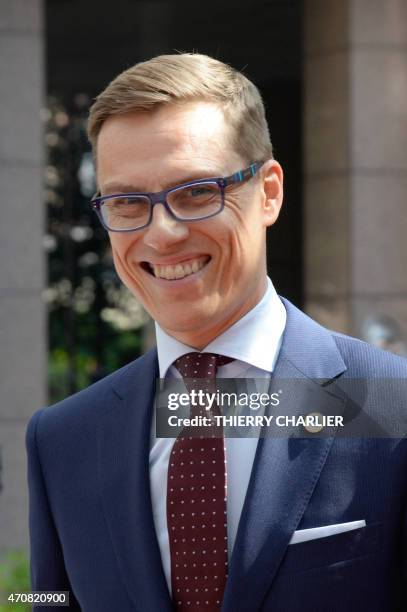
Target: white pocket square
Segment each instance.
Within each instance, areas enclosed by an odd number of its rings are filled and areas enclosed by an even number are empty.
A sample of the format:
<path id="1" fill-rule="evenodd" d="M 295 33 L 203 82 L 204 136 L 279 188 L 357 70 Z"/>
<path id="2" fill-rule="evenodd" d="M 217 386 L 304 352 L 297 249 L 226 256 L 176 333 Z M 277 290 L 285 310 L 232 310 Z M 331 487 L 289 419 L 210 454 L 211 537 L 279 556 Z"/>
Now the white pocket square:
<path id="1" fill-rule="evenodd" d="M 359 520 L 356 521 L 319 527 L 300 530 L 295 531 L 291 538 L 289 544 L 294 544 L 307 541 L 326 537 L 332 535 L 361 528 L 366 526 L 366 520 Z"/>

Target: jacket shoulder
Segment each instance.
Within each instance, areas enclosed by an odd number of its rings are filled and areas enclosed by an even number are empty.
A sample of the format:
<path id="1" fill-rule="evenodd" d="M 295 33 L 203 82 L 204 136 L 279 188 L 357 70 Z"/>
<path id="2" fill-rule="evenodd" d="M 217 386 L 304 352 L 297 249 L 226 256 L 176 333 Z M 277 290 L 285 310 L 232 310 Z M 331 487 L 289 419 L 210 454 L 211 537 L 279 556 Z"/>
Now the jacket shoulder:
<path id="1" fill-rule="evenodd" d="M 79 431 L 91 426 L 100 415 L 110 409 L 113 403 L 121 399 L 121 389 L 127 386 L 137 375 L 147 362 L 155 359 L 156 351 L 152 350 L 86 388 L 54 404 L 36 411 L 30 418 L 27 428 L 27 440 L 31 439 L 37 429 L 41 426 L 41 431 L 50 435 L 54 432 L 64 430 L 66 434 L 73 429 Z M 151 372 L 152 377 L 155 372 Z"/>
<path id="2" fill-rule="evenodd" d="M 330 332 L 337 346 L 348 369 L 347 376 L 360 377 L 407 378 L 407 358 L 388 352 L 368 343 L 353 337 L 333 331 Z"/>

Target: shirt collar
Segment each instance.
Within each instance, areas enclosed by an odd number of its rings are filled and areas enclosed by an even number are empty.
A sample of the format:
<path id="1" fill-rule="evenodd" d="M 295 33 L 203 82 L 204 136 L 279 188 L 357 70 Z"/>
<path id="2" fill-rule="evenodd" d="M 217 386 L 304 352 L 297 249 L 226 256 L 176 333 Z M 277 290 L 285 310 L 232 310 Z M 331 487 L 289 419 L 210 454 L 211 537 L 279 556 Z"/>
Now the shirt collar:
<path id="1" fill-rule="evenodd" d="M 212 352 L 228 356 L 268 372 L 272 372 L 277 358 L 286 322 L 286 311 L 274 288 L 271 280 L 267 277 L 267 289 L 259 303 L 234 324 L 205 347 L 201 352 Z M 169 368 L 177 358 L 196 349 L 184 344 L 168 334 L 155 322 L 160 377 L 164 379 Z"/>

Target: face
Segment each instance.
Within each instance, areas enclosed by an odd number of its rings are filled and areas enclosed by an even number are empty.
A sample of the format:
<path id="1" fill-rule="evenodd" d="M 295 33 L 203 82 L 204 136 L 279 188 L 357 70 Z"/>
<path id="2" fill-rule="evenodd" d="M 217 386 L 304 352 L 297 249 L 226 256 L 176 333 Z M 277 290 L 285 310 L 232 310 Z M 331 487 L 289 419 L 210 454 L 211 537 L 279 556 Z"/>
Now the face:
<path id="1" fill-rule="evenodd" d="M 271 160 L 265 164 L 256 177 L 245 183 L 226 188 L 224 210 L 217 216 L 202 221 L 180 222 L 172 218 L 161 204 L 155 206 L 151 224 L 145 229 L 127 233 L 109 232 L 115 267 L 121 280 L 167 333 L 194 348 L 201 349 L 246 313 L 261 299 L 266 287 L 265 231 L 277 218 L 282 200 L 282 171 L 277 162 Z M 150 113 L 135 112 L 109 118 L 102 126 L 97 145 L 98 181 L 101 194 L 133 192 L 155 192 L 195 179 L 227 176 L 249 165 L 230 147 L 227 126 L 223 113 L 215 104 L 203 102 L 192 102 L 181 106 L 164 106 Z"/>

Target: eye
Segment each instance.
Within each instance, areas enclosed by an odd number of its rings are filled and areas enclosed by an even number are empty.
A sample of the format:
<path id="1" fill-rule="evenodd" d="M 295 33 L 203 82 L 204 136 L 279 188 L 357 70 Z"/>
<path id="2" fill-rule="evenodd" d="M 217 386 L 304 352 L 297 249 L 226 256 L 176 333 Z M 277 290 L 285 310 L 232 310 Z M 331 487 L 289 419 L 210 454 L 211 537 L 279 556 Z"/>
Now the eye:
<path id="1" fill-rule="evenodd" d="M 119 196 L 106 201 L 103 207 L 103 213 L 111 219 L 116 218 L 136 218 L 143 217 L 149 212 L 149 201 L 141 196 L 130 196 L 132 197 Z"/>
<path id="2" fill-rule="evenodd" d="M 213 194 L 214 190 L 212 186 L 208 186 L 205 185 L 201 186 L 196 186 L 189 188 L 189 195 L 192 197 L 200 197 Z"/>
<path id="3" fill-rule="evenodd" d="M 215 182 L 198 182 L 181 187 L 169 192 L 167 196 L 167 202 L 174 214 L 181 219 L 197 219 L 211 216 L 220 210 L 222 205 L 222 194 L 220 186 Z"/>
<path id="4" fill-rule="evenodd" d="M 148 204 L 148 200 L 143 196 L 130 196 L 132 197 L 123 198 L 123 200 L 126 204 L 131 205 L 144 205 Z"/>

